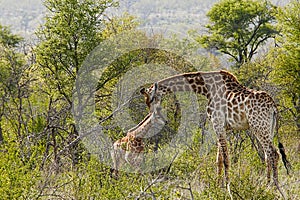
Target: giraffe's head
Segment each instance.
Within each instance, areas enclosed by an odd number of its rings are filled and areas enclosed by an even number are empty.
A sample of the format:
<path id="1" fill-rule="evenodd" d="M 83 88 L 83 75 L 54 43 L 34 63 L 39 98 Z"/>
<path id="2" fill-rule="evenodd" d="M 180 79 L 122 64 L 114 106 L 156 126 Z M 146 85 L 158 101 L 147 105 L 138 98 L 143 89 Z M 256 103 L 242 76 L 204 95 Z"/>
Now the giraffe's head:
<path id="1" fill-rule="evenodd" d="M 144 95 L 146 104 L 150 110 L 150 112 L 152 112 L 159 107 L 160 107 L 161 97 L 161 96 L 157 94 L 158 86 L 158 85 L 159 84 L 155 83 L 147 89 L 143 88 L 140 91 L 140 93 Z"/>

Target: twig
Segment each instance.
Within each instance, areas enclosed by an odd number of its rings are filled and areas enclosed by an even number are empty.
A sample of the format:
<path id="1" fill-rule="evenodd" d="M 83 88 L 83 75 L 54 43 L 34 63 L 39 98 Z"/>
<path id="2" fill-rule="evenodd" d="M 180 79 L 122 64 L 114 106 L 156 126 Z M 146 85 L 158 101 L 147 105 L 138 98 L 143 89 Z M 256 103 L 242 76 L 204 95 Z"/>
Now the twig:
<path id="1" fill-rule="evenodd" d="M 61 150 L 58 152 L 57 156 L 59 156 L 65 152 L 67 150 L 75 145 L 82 139 L 88 136 L 93 133 L 93 130 L 91 130 L 85 133 L 80 135 L 67 145 Z M 100 121 L 98 124 L 101 124 L 107 120 L 113 117 L 115 114 L 123 109 L 125 105 L 129 103 L 132 99 L 139 98 L 139 96 L 135 96 L 130 98 L 122 104 L 117 107 L 112 113 Z"/>
<path id="2" fill-rule="evenodd" d="M 181 189 L 188 190 L 189 191 L 191 196 L 191 200 L 194 200 L 193 192 L 192 189 L 190 181 L 188 184 L 190 186 L 188 187 L 176 186 Z"/>
<path id="3" fill-rule="evenodd" d="M 160 176 L 157 176 L 154 180 L 150 181 L 152 182 L 146 186 L 135 199 L 137 200 L 141 198 L 141 195 L 142 197 L 149 188 L 151 192 L 151 187 L 155 184 L 162 181 L 164 178 L 160 178 Z"/>

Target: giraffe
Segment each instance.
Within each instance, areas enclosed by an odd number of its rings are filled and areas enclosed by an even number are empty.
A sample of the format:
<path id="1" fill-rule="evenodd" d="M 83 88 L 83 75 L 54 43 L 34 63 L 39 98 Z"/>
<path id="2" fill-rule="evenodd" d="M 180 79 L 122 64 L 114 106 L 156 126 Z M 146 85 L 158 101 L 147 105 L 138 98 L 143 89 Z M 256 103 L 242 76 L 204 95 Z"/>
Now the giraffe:
<path id="1" fill-rule="evenodd" d="M 274 101 L 265 91 L 256 91 L 245 87 L 240 84 L 234 75 L 224 70 L 220 71 L 206 72 L 194 72 L 175 75 L 159 81 L 150 86 L 148 89 L 143 88 L 140 92 L 144 95 L 146 103 L 150 110 L 153 109 L 153 105 L 160 104 L 161 97 L 168 93 L 182 91 L 191 91 L 203 95 L 208 99 L 207 114 L 218 137 L 217 172 L 220 178 L 224 166 L 225 179 L 228 187 L 230 183 L 229 174 L 229 166 L 230 166 L 228 149 L 226 139 L 226 131 L 231 130 L 243 130 L 250 129 L 255 135 L 262 146 L 266 159 L 267 179 L 269 184 L 271 177 L 271 171 L 273 171 L 273 179 L 278 189 L 278 163 L 279 155 L 273 143 L 274 132 L 278 130 L 277 122 L 278 112 Z M 279 147 L 285 167 L 289 173 L 290 165 L 286 158 L 283 145 L 279 142 Z"/>
<path id="2" fill-rule="evenodd" d="M 126 136 L 114 142 L 113 147 L 112 156 L 114 165 L 113 174 L 117 179 L 118 175 L 118 172 L 122 163 L 127 162 L 131 167 L 139 168 L 142 161 L 143 160 L 144 146 L 143 138 L 148 134 L 150 130 L 158 130 L 164 125 L 166 121 L 162 115 L 160 111 L 161 111 L 161 107 L 155 107 L 153 111 L 146 116 L 138 125 L 132 128 L 127 132 Z"/>

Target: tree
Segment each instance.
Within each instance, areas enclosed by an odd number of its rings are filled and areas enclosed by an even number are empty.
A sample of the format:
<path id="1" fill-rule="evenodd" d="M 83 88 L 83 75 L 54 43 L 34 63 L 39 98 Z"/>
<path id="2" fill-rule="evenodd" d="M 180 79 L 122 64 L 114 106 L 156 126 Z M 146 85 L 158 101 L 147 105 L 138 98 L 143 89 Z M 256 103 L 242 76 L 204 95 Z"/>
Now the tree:
<path id="1" fill-rule="evenodd" d="M 5 26 L 2 26 L 0 23 L 0 43 L 6 47 L 15 47 L 19 44 L 22 39 L 20 36 L 13 34 L 11 32 L 9 28 Z"/>
<path id="2" fill-rule="evenodd" d="M 299 49 L 300 39 L 300 27 L 299 23 L 300 19 L 299 12 L 300 14 L 300 4 L 299 0 L 294 0 L 284 8 L 280 10 L 279 14 L 277 16 L 279 22 L 279 26 L 282 34 L 278 38 L 279 47 L 277 47 L 273 53 L 276 61 L 275 62 L 274 78 L 277 83 L 281 89 L 283 97 L 281 100 L 281 105 L 287 110 L 291 113 L 298 130 L 300 130 L 300 53 Z"/>
<path id="3" fill-rule="evenodd" d="M 240 67 L 244 63 L 249 62 L 257 52 L 258 48 L 265 43 L 268 39 L 276 37 L 275 36 L 278 32 L 273 24 L 275 20 L 276 7 L 267 1 L 249 0 L 221 0 L 220 2 L 214 5 L 207 15 L 211 23 L 206 26 L 208 33 L 201 36 L 197 39 L 206 49 L 215 49 L 222 53 L 230 56 L 236 64 L 236 67 Z"/>
<path id="4" fill-rule="evenodd" d="M 0 111 L 0 144 L 3 140 L 2 127 L 2 119 L 5 114 L 5 110 L 7 106 L 7 102 L 9 101 L 9 94 L 11 91 L 12 87 L 14 87 L 16 82 L 19 79 L 15 77 L 13 79 L 13 69 L 18 68 L 20 63 L 19 62 L 19 58 L 17 58 L 14 48 L 18 46 L 18 45 L 22 40 L 22 39 L 19 35 L 12 34 L 9 28 L 0 24 L 0 69 L 1 67 L 0 74 L 0 96 L 1 100 Z"/>
<path id="5" fill-rule="evenodd" d="M 27 198 L 33 198 L 32 193 L 30 195 L 30 189 L 36 182 L 39 173 L 36 169 L 39 162 L 38 156 L 41 151 L 42 147 L 38 145 L 38 140 L 35 139 L 39 136 L 37 129 L 33 128 L 37 121 L 38 115 L 31 99 L 34 92 L 31 87 L 35 79 L 31 73 L 33 70 L 31 53 L 27 51 L 23 52 L 20 50 L 22 38 L 18 35 L 12 34 L 9 28 L 0 25 L 0 113 L 0 161 L 1 165 L 0 186 L 0 199 L 18 199 L 27 196 Z"/>
<path id="6" fill-rule="evenodd" d="M 85 0 L 81 1 L 75 0 L 64 0 L 60 1 L 52 0 L 46 0 L 44 3 L 49 12 L 45 18 L 45 23 L 36 33 L 41 42 L 40 42 L 35 50 L 36 54 L 36 64 L 42 78 L 41 85 L 41 95 L 45 99 L 45 103 L 48 104 L 45 116 L 46 127 L 42 134 L 48 139 L 43 165 L 50 152 L 51 146 L 53 149 L 54 161 L 58 168 L 60 165 L 60 157 L 58 153 L 60 151 L 78 136 L 71 113 L 72 103 L 72 92 L 77 73 L 82 63 L 86 57 L 102 40 L 102 32 L 105 28 L 105 20 L 104 13 L 107 8 L 118 5 L 112 0 L 102 0 L 98 1 L 90 0 Z M 71 152 L 70 157 L 75 165 L 78 161 L 78 151 L 74 148 Z M 76 142 L 75 147 L 78 145 Z"/>
<path id="7" fill-rule="evenodd" d="M 46 127 L 42 134 L 48 138 L 47 146 L 42 165 L 42 168 L 53 148 L 54 163 L 59 167 L 61 164 L 61 158 L 62 152 L 70 152 L 69 156 L 71 157 L 73 164 L 78 163 L 79 152 L 84 151 L 80 146 L 80 137 L 77 129 L 74 125 L 74 119 L 71 114 L 73 89 L 77 74 L 83 62 L 91 51 L 104 40 L 109 37 L 122 31 L 134 29 L 137 25 L 134 17 L 126 14 L 119 18 L 109 18 L 104 15 L 105 10 L 118 4 L 111 0 L 103 0 L 99 1 L 89 0 L 80 1 L 76 0 L 64 0 L 58 2 L 54 0 L 46 0 L 45 5 L 49 11 L 44 25 L 37 31 L 37 35 L 41 41 L 35 50 L 36 54 L 37 66 L 42 77 L 41 86 L 40 90 L 44 97 L 47 105 L 46 118 Z M 109 71 L 110 76 L 118 74 L 123 68 L 117 68 L 116 71 Z"/>
<path id="8" fill-rule="evenodd" d="M 74 0 L 64 0 L 60 1 L 50 0 L 45 1 L 45 5 L 50 12 L 46 17 L 45 24 L 37 31 L 37 35 L 42 42 L 38 46 L 36 50 L 37 56 L 37 62 L 45 77 L 49 84 L 57 90 L 59 94 L 63 96 L 71 107 L 71 92 L 76 76 L 81 64 L 85 58 L 101 41 L 101 32 L 104 28 L 103 12 L 108 8 L 115 5 L 112 0 L 103 0 L 99 1 L 89 0 L 80 1 Z"/>

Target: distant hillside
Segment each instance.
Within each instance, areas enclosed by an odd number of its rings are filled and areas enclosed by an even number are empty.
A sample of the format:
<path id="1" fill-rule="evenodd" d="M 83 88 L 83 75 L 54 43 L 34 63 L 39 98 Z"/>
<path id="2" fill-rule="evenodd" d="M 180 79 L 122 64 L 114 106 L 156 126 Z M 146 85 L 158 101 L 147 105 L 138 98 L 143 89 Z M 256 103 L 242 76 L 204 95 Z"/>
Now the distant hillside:
<path id="1" fill-rule="evenodd" d="M 120 2 L 120 7 L 119 11 L 123 12 L 125 11 L 131 14 L 138 16 L 142 21 L 142 26 L 156 26 L 173 29 L 179 31 L 185 32 L 190 29 L 202 29 L 204 24 L 208 23 L 208 18 L 207 20 L 206 14 L 216 2 L 220 0 L 189 0 L 185 1 L 179 0 L 124 0 Z M 281 6 L 285 5 L 291 0 L 270 0 L 275 4 Z"/>
<path id="2" fill-rule="evenodd" d="M 20 34 L 24 36 L 29 37 L 34 31 L 38 26 L 38 25 L 42 23 L 42 20 L 44 13 L 45 8 L 44 7 L 41 0 L 0 0 L 0 23 L 3 25 L 10 26 L 13 32 L 16 33 Z"/>
<path id="3" fill-rule="evenodd" d="M 142 25 L 144 27 L 158 27 L 167 29 L 171 29 L 184 32 L 190 29 L 200 29 L 207 21 L 206 14 L 207 12 L 217 0 L 191 0 L 187 1 L 177 0 L 125 0 L 120 2 L 120 8 L 117 10 L 113 10 L 117 13 L 127 12 L 136 16 L 141 19 Z M 114 15 L 114 12 L 111 13 Z"/>
<path id="4" fill-rule="evenodd" d="M 208 22 L 206 16 L 207 12 L 217 0 L 190 0 L 186 1 L 178 0 L 120 0 L 120 8 L 109 10 L 108 15 L 113 16 L 119 15 L 124 12 L 127 12 L 140 18 L 143 27 L 159 27 L 163 29 L 170 29 L 182 32 L 192 29 L 200 29 Z M 0 0 L 0 24 L 11 26 L 12 31 L 28 38 L 32 36 L 39 24 L 43 23 L 43 18 L 45 11 L 42 0 Z M 290 0 L 272 0 L 273 3 L 277 5 L 286 5 Z"/>

